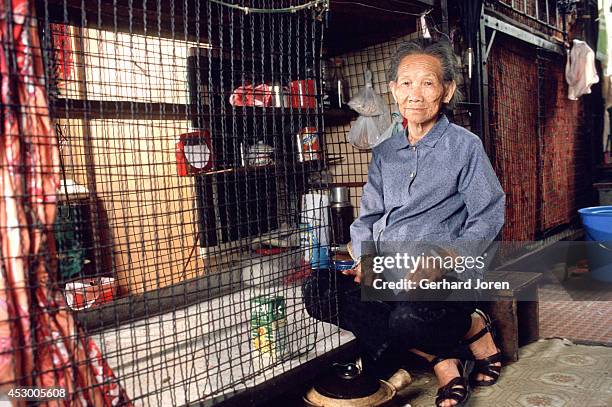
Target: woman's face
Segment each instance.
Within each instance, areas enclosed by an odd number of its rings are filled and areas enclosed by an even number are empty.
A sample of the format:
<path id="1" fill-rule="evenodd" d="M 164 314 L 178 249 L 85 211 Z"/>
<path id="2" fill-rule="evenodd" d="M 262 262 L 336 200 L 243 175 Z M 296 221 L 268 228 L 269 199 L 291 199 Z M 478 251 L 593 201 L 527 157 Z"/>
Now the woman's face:
<path id="1" fill-rule="evenodd" d="M 389 87 L 399 107 L 400 112 L 409 124 L 426 124 L 435 121 L 443 103 L 448 103 L 452 97 L 456 86 L 454 82 L 445 87 L 443 82 L 442 67 L 440 60 L 433 56 L 422 54 L 413 54 L 403 58 L 398 66 L 397 81 L 390 82 Z"/>

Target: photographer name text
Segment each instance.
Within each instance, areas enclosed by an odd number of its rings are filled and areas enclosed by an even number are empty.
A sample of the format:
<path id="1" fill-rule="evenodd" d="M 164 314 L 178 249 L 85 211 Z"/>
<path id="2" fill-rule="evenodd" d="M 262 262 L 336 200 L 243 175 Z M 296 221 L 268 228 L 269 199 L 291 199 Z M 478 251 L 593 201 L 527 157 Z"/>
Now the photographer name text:
<path id="1" fill-rule="evenodd" d="M 495 281 L 486 281 L 481 279 L 462 281 L 431 281 L 427 279 L 423 279 L 419 281 L 415 281 L 406 279 L 401 279 L 397 281 L 386 281 L 380 279 L 374 279 L 372 285 L 374 289 L 381 290 L 412 290 L 416 289 L 439 290 L 469 290 L 473 289 L 480 290 L 509 290 L 510 286 L 509 282 Z"/>

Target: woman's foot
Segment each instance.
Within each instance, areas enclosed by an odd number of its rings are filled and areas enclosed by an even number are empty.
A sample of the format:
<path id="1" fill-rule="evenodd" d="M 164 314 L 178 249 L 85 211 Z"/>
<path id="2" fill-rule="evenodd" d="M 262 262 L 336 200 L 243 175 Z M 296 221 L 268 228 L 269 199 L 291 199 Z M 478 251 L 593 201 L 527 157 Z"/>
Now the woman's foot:
<path id="1" fill-rule="evenodd" d="M 436 407 L 451 407 L 464 404 L 469 396 L 468 384 L 459 368 L 459 359 L 445 359 L 440 361 L 434 360 L 432 363 L 434 364 L 433 369 L 438 381 L 439 386 L 438 395 L 436 399 Z M 449 396 L 454 395 L 454 397 Z"/>
<path id="2" fill-rule="evenodd" d="M 491 332 L 490 322 L 487 315 L 481 312 L 477 311 L 472 314 L 472 325 L 465 337 L 473 354 L 476 361 L 476 368 L 472 378 L 474 385 L 483 386 L 494 384 L 499 377 L 499 372 L 501 368 L 501 354 L 494 341 Z"/>

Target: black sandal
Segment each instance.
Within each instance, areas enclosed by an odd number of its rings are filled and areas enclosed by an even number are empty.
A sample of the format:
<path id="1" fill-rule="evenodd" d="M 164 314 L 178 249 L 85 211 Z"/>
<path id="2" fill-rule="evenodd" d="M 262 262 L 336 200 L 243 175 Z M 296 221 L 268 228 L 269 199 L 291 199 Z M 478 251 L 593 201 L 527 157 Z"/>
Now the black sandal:
<path id="1" fill-rule="evenodd" d="M 502 354 L 496 344 L 497 353 L 483 359 L 475 359 L 475 363 L 473 371 L 470 377 L 470 382 L 472 386 L 477 387 L 491 386 L 497 382 L 500 376 L 502 365 L 497 366 L 493 364 L 502 362 Z M 488 333 L 490 333 L 495 344 L 495 331 L 489 316 L 477 308 L 475 312 L 483 319 L 485 326 L 483 329 L 469 339 L 464 340 L 463 344 L 468 345 L 478 340 Z M 492 379 L 487 380 L 475 380 L 478 374 L 486 375 Z"/>
<path id="2" fill-rule="evenodd" d="M 448 400 L 453 400 L 457 403 L 452 407 L 461 407 L 465 405 L 469 399 L 470 393 L 469 383 L 467 378 L 471 370 L 470 365 L 471 362 L 464 362 L 460 361 L 458 367 L 460 376 L 454 378 L 448 383 L 438 389 L 435 401 L 435 406 L 440 407 L 443 401 Z M 441 362 L 450 358 L 436 357 L 431 362 L 432 367 Z"/>

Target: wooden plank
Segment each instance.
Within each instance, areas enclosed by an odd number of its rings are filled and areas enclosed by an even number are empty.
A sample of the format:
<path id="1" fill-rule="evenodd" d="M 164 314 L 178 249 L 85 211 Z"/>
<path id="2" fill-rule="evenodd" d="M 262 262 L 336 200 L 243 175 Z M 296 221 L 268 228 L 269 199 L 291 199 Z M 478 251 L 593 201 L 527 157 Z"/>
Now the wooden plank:
<path id="1" fill-rule="evenodd" d="M 537 298 L 537 286 L 532 286 L 525 295 L 536 299 L 535 301 L 518 301 L 517 308 L 518 331 L 519 337 L 519 346 L 524 346 L 539 339 L 539 305 Z"/>
<path id="2" fill-rule="evenodd" d="M 504 300 L 490 302 L 483 304 L 484 310 L 490 315 L 494 322 L 493 323 L 497 332 L 497 336 L 496 340 L 505 361 L 513 362 L 518 360 L 519 336 L 519 330 L 517 314 L 517 302 L 512 299 Z"/>
<path id="3" fill-rule="evenodd" d="M 542 277 L 540 273 L 508 271 L 493 271 L 488 274 L 489 281 L 509 281 L 511 290 L 499 290 L 495 294 L 498 298 L 483 304 L 483 308 L 487 311 L 493 320 L 498 334 L 496 339 L 505 360 L 512 362 L 518 360 L 518 348 L 539 339 L 539 325 L 537 281 Z M 520 299 L 530 300 L 524 302 Z"/>
<path id="4" fill-rule="evenodd" d="M 506 299 L 504 300 L 490 302 L 483 304 L 483 307 L 493 320 L 493 324 L 497 332 L 496 342 L 500 349 L 505 360 L 511 362 L 518 361 L 518 355 L 519 347 L 533 342 L 539 339 L 539 328 L 538 301 L 518 301 L 515 299 Z M 534 292 L 529 295 L 537 295 Z M 535 286 L 531 289 L 538 289 Z"/>
<path id="5" fill-rule="evenodd" d="M 92 100 L 72 99 L 56 99 L 51 102 L 51 114 L 54 118 L 77 119 L 120 119 L 177 120 L 188 120 L 194 115 L 198 113 L 192 106 L 184 104 L 139 102 L 125 101 Z"/>
<path id="6" fill-rule="evenodd" d="M 584 236 L 584 232 L 582 228 L 575 227 L 575 228 L 570 227 L 546 237 L 541 240 L 533 242 L 515 242 L 514 248 L 521 249 L 519 254 L 513 254 L 502 259 L 502 264 L 496 267 L 496 270 L 533 270 L 534 259 L 538 256 L 546 254 L 549 257 L 548 251 L 554 249 L 554 245 L 562 241 L 570 241 L 581 240 Z"/>
<path id="7" fill-rule="evenodd" d="M 208 107 L 203 105 L 199 110 L 194 106 L 187 104 L 127 101 L 123 100 L 91 100 L 58 98 L 50 102 L 51 117 L 62 119 L 123 119 L 132 120 L 136 119 L 157 120 L 189 120 L 196 117 L 207 120 L 211 118 Z M 319 113 L 313 109 L 298 110 L 285 108 L 235 107 L 228 106 L 223 113 L 215 114 L 216 118 L 230 118 L 234 116 L 246 116 L 260 118 L 276 118 L 287 117 L 310 116 L 315 117 Z"/>
<path id="8" fill-rule="evenodd" d="M 536 284 L 541 277 L 541 273 L 506 271 L 489 271 L 485 276 L 487 281 L 498 282 L 506 282 L 510 283 L 510 290 L 500 290 L 494 291 L 492 295 L 495 297 L 515 297 L 518 293 L 527 288 Z"/>

